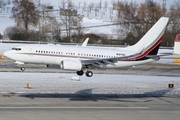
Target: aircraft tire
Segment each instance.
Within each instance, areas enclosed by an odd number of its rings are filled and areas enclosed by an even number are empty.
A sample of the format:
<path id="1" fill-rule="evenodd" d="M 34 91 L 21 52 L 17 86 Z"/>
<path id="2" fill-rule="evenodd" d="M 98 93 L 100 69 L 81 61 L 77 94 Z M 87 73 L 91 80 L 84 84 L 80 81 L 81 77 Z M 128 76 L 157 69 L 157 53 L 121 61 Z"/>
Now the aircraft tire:
<path id="1" fill-rule="evenodd" d="M 82 69 L 81 71 L 77 71 L 77 75 L 82 76 L 84 73 Z"/>
<path id="2" fill-rule="evenodd" d="M 25 71 L 25 67 L 21 67 L 21 71 Z"/>
<path id="3" fill-rule="evenodd" d="M 91 71 L 87 71 L 86 74 L 87 77 L 92 77 L 93 76 L 93 72 Z"/>

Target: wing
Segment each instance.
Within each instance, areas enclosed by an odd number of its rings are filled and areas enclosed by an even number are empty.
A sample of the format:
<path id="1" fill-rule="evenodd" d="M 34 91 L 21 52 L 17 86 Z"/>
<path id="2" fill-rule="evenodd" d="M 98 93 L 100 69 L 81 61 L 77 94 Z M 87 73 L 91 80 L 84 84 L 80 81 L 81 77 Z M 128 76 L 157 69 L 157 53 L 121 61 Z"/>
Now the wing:
<path id="1" fill-rule="evenodd" d="M 114 64 L 120 60 L 123 61 L 130 60 L 134 60 L 135 56 L 139 55 L 140 54 L 142 53 L 137 53 L 139 54 L 128 55 L 130 56 L 125 56 L 110 58 L 103 58 L 97 59 L 85 60 L 81 60 L 81 63 L 85 66 L 89 66 L 87 67 L 93 66 L 97 68 L 107 68 L 106 64 L 107 66 L 108 64 L 114 66 L 116 65 Z"/>

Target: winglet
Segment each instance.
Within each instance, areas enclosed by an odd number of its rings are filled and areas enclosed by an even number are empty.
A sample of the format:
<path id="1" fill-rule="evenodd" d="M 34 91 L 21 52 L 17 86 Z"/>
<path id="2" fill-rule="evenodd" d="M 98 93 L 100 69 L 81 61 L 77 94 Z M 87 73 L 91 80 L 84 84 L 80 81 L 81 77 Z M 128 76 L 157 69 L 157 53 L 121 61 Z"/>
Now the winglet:
<path id="1" fill-rule="evenodd" d="M 87 44 L 89 40 L 89 38 L 86 38 L 82 45 L 83 46 L 87 46 Z"/>

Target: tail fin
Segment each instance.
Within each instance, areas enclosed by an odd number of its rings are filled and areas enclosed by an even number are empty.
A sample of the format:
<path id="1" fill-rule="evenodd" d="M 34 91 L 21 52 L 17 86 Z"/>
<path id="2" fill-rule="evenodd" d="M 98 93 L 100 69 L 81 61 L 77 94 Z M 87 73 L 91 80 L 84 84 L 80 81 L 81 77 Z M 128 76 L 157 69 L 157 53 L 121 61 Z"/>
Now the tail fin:
<path id="1" fill-rule="evenodd" d="M 161 42 L 167 25 L 169 18 L 165 17 L 161 17 L 153 26 L 138 42 L 134 45 L 133 46 L 129 46 L 127 49 L 132 51 L 137 50 L 139 50 L 139 48 L 144 48 L 140 51 L 142 51 L 142 54 L 137 58 L 141 58 L 144 57 L 148 55 L 157 55 L 159 48 Z"/>
<path id="2" fill-rule="evenodd" d="M 174 41 L 174 54 L 180 54 L 180 34 L 177 34 Z"/>
<path id="3" fill-rule="evenodd" d="M 83 46 L 87 46 L 87 44 L 89 40 L 89 38 L 86 38 L 82 45 Z"/>

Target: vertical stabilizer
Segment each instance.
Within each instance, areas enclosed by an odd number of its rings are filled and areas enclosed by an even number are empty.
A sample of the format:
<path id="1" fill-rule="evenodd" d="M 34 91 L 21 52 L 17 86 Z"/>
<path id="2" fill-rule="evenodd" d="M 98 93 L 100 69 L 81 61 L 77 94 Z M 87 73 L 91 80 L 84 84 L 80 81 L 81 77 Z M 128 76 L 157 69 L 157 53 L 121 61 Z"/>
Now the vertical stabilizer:
<path id="1" fill-rule="evenodd" d="M 128 49 L 133 51 L 135 50 L 142 51 L 143 55 L 141 57 L 148 55 L 156 55 L 159 49 L 160 44 L 162 40 L 164 33 L 166 29 L 166 27 L 168 23 L 169 18 L 165 17 L 161 17 L 153 26 L 137 43 L 135 45 L 128 47 Z M 141 50 L 139 50 L 139 48 L 144 48 Z"/>

